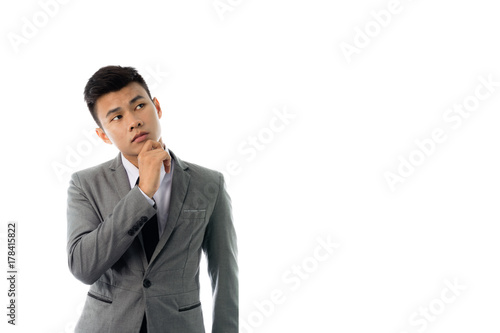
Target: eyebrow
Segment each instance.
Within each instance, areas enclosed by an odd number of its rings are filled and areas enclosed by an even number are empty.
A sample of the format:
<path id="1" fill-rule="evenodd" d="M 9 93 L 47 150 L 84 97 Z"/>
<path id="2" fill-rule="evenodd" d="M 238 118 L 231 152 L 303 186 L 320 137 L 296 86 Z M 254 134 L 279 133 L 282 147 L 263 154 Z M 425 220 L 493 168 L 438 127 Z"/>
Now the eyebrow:
<path id="1" fill-rule="evenodd" d="M 107 112 L 106 117 L 107 118 L 112 114 L 117 112 L 121 110 L 121 107 L 117 107 L 113 109 L 112 109 Z M 144 99 L 144 97 L 140 95 L 137 95 L 137 96 L 131 99 L 129 103 L 129 105 L 134 104 L 137 100 L 142 99 Z"/>

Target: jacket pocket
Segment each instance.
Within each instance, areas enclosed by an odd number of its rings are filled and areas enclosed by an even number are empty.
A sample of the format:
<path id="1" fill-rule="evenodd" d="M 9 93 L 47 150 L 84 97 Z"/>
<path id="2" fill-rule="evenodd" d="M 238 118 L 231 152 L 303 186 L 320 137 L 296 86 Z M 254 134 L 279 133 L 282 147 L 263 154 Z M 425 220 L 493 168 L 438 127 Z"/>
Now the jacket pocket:
<path id="1" fill-rule="evenodd" d="M 188 311 L 196 308 L 201 306 L 201 302 L 197 302 L 197 303 L 190 305 L 182 307 L 180 307 L 178 311 L 181 312 Z"/>
<path id="2" fill-rule="evenodd" d="M 110 298 L 100 295 L 95 294 L 90 292 L 89 291 L 87 295 L 90 297 L 105 303 L 111 304 L 112 302 L 112 300 Z"/>
<path id="3" fill-rule="evenodd" d="M 206 209 L 184 209 L 182 212 L 182 217 L 186 219 L 201 219 L 205 218 L 206 213 Z"/>

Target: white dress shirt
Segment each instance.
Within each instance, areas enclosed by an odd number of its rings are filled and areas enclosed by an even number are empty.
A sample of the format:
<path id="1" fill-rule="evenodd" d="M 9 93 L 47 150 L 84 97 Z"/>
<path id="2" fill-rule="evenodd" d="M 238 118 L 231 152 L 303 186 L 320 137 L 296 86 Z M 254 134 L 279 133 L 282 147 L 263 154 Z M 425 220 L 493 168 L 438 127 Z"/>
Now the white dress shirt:
<path id="1" fill-rule="evenodd" d="M 168 216 L 171 193 L 172 177 L 174 169 L 174 165 L 173 160 L 171 160 L 170 173 L 166 173 L 165 169 L 161 167 L 160 176 L 160 186 L 156 193 L 153 196 L 154 201 L 150 198 L 139 188 L 148 201 L 153 206 L 156 201 L 157 207 L 157 218 L 160 238 L 165 228 Z M 139 169 L 136 167 L 121 154 L 122 163 L 127 173 L 131 188 L 134 187 L 139 176 Z M 167 152 L 169 151 L 165 148 Z"/>

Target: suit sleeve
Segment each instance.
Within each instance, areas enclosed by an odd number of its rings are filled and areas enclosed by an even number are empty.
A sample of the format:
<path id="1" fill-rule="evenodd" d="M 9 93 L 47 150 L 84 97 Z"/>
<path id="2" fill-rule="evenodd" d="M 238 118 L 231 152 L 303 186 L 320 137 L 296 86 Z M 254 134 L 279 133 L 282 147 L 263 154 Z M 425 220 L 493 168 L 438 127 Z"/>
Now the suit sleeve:
<path id="1" fill-rule="evenodd" d="M 130 246 L 143 225 L 156 213 L 156 209 L 150 205 L 137 186 L 130 190 L 117 204 L 110 215 L 101 218 L 97 211 L 97 206 L 92 197 L 90 190 L 85 191 L 77 174 L 73 174 L 68 191 L 67 216 L 67 242 L 68 263 L 70 270 L 75 277 L 86 284 L 92 284 L 121 257 Z"/>
<path id="2" fill-rule="evenodd" d="M 208 223 L 203 244 L 203 248 L 207 257 L 208 267 L 208 272 L 211 280 L 213 300 L 213 314 L 212 333 L 238 333 L 238 323 L 239 307 L 237 249 L 237 240 L 232 218 L 231 205 L 231 200 L 226 190 L 223 176 L 219 173 L 219 190 L 214 209 Z"/>

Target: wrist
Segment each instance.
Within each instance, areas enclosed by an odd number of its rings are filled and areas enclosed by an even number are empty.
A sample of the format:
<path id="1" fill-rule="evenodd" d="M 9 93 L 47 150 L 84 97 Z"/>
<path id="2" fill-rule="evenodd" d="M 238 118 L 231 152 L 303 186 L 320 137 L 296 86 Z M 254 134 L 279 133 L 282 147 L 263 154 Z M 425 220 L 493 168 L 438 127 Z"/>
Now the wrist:
<path id="1" fill-rule="evenodd" d="M 139 183 L 138 186 L 142 193 L 148 197 L 148 198 L 153 199 L 153 197 L 154 193 L 150 193 L 152 192 L 146 190 L 142 187 L 141 186 Z"/>
<path id="2" fill-rule="evenodd" d="M 142 194 L 146 199 L 150 205 L 156 208 L 156 203 L 154 199 L 154 198 L 151 197 L 140 188 L 138 184 L 137 186 Z"/>

